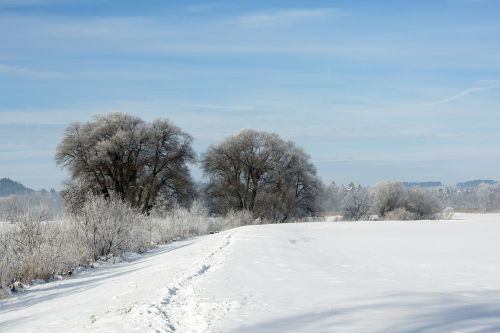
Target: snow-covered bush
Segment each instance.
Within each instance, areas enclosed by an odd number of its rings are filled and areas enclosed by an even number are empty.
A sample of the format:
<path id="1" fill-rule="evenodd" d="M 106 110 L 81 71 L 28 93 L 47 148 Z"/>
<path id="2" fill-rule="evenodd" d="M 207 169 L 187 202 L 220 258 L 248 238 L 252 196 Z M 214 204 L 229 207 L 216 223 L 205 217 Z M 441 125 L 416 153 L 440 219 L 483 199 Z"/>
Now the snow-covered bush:
<path id="1" fill-rule="evenodd" d="M 4 230 L 0 230 L 0 253 L 3 255 L 0 255 L 0 298 L 5 295 L 5 291 L 9 286 L 15 279 L 15 271 L 16 267 L 15 262 L 13 257 L 13 253 L 9 236 L 10 231 Z"/>
<path id="2" fill-rule="evenodd" d="M 11 288 L 15 282 L 28 283 L 35 279 L 46 279 L 54 275 L 66 272 L 79 264 L 82 260 L 74 241 L 71 236 L 71 231 L 66 221 L 42 221 L 43 214 L 26 213 L 22 216 L 18 216 L 15 223 L 9 228 L 4 230 L 0 235 L 0 271 L 0 289 Z"/>
<path id="3" fill-rule="evenodd" d="M 146 218 L 148 231 L 151 236 L 152 242 L 153 244 L 164 243 L 199 235 L 207 234 L 209 231 L 209 225 L 208 212 L 200 201 L 194 201 L 190 208 L 176 208 L 168 210 L 163 210 L 153 209 L 151 215 Z"/>
<path id="4" fill-rule="evenodd" d="M 230 210 L 220 221 L 220 226 L 221 230 L 225 230 L 242 226 L 247 225 L 251 225 L 257 223 L 261 223 L 253 217 L 253 215 L 250 211 L 246 210 L 240 210 L 238 211 L 234 210 Z"/>
<path id="5" fill-rule="evenodd" d="M 414 215 L 414 219 L 418 220 L 425 219 L 433 219 L 437 218 L 442 209 L 439 203 L 436 198 L 429 193 L 421 189 L 412 189 L 408 191 L 407 198 L 405 205 L 406 210 Z"/>
<path id="6" fill-rule="evenodd" d="M 141 230 L 143 225 L 143 217 L 135 210 L 115 196 L 105 198 L 102 196 L 87 196 L 86 200 L 78 214 L 74 215 L 73 221 L 77 237 L 83 249 L 90 258 L 94 259 L 111 254 L 118 255 L 125 251 L 137 250 L 144 246 L 145 238 L 142 233 L 138 233 L 137 229 Z M 140 235 L 139 239 L 133 236 Z"/>
<path id="7" fill-rule="evenodd" d="M 141 251 L 149 247 L 191 237 L 220 231 L 240 226 L 261 223 L 265 221 L 256 220 L 249 211 L 231 211 L 223 217 L 209 219 L 207 211 L 201 203 L 195 201 L 190 208 L 176 208 L 167 210 L 153 209 L 151 215 L 143 215 L 115 196 L 107 198 L 88 194 L 78 209 L 67 220 L 47 221 L 47 213 L 42 209 L 33 209 L 28 212 L 20 211 L 12 216 L 13 224 L 8 224 L 0 230 L 0 291 L 4 291 L 17 285 L 28 284 L 35 279 L 47 279 L 54 275 L 67 273 L 79 266 L 112 255 L 118 256 L 129 251 Z"/>
<path id="8" fill-rule="evenodd" d="M 396 182 L 385 182 L 377 185 L 374 189 L 374 209 L 376 214 L 381 217 L 385 217 L 387 213 L 394 210 L 405 206 L 406 198 L 406 192 L 404 188 L 400 183 Z"/>
<path id="9" fill-rule="evenodd" d="M 407 190 L 400 183 L 394 182 L 388 182 L 377 185 L 374 190 L 374 210 L 382 219 L 399 220 L 410 220 L 433 219 L 438 218 L 442 209 L 440 204 L 436 198 L 430 192 L 418 188 Z"/>
<path id="10" fill-rule="evenodd" d="M 453 208 L 449 207 L 446 207 L 441 213 L 441 214 L 440 218 L 444 220 L 449 220 L 453 219 L 454 213 L 455 213 Z"/>
<path id="11" fill-rule="evenodd" d="M 402 221 L 415 220 L 416 218 L 414 213 L 410 212 L 404 207 L 400 207 L 386 213 L 385 217 L 384 215 L 384 220 L 397 220 Z"/>

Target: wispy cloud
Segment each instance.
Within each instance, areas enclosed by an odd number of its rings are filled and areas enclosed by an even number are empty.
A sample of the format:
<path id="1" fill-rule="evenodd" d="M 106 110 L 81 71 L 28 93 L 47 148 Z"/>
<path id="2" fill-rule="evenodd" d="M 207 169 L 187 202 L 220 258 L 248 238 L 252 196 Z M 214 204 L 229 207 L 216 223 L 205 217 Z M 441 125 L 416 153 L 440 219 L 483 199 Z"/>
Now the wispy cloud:
<path id="1" fill-rule="evenodd" d="M 463 98 L 475 93 L 482 91 L 484 91 L 494 89 L 499 87 L 497 86 L 487 86 L 483 87 L 473 87 L 465 89 L 456 94 L 442 99 L 427 102 L 405 105 L 403 106 L 406 107 L 411 107 L 430 106 L 444 104 L 452 102 Z"/>
<path id="2" fill-rule="evenodd" d="M 338 15 L 342 13 L 339 9 L 333 8 L 315 8 L 313 9 L 301 9 L 283 10 L 271 12 L 247 14 L 234 18 L 229 21 L 232 24 L 244 26 L 279 25 L 286 25 L 302 20 L 307 19 L 327 17 L 334 15 Z"/>
<path id="3" fill-rule="evenodd" d="M 51 3 L 63 1 L 61 0 L 0 0 L 0 7 L 19 6 L 43 5 L 46 5 Z"/>
<path id="4" fill-rule="evenodd" d="M 2 75 L 25 76 L 43 78 L 54 78 L 61 77 L 63 74 L 55 72 L 49 71 L 44 71 L 36 70 L 31 68 L 1 64 L 0 62 L 0 76 Z"/>
<path id="5" fill-rule="evenodd" d="M 207 104 L 192 104 L 190 106 L 196 109 L 220 110 L 243 111 L 256 111 L 257 109 L 256 107 L 244 105 L 227 105 Z"/>
<path id="6" fill-rule="evenodd" d="M 199 4 L 189 5 L 185 7 L 184 7 L 186 11 L 194 13 L 205 12 L 211 10 L 220 6 L 220 4 L 216 3 L 209 3 L 205 4 Z"/>

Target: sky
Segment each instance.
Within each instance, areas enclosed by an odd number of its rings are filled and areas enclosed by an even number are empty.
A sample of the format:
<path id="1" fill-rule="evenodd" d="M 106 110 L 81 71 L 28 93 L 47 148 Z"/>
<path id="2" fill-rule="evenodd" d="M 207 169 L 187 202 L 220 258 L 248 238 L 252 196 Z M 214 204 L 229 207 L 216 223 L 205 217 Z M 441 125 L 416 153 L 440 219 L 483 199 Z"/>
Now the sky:
<path id="1" fill-rule="evenodd" d="M 109 112 L 128 112 L 149 120 L 166 117 L 194 137 L 194 147 L 199 155 L 209 146 L 245 128 L 274 132 L 306 149 L 324 182 L 373 184 L 383 180 L 417 181 L 437 180 L 449 184 L 471 179 L 500 179 L 500 0 L 345 1 L 282 1 L 242 0 L 212 1 L 142 0 L 0 0 L 0 177 L 9 177 L 33 188 L 61 188 L 67 173 L 55 165 L 54 153 L 68 123 L 90 121 L 94 115 Z M 201 171 L 193 166 L 194 178 L 202 180 Z"/>

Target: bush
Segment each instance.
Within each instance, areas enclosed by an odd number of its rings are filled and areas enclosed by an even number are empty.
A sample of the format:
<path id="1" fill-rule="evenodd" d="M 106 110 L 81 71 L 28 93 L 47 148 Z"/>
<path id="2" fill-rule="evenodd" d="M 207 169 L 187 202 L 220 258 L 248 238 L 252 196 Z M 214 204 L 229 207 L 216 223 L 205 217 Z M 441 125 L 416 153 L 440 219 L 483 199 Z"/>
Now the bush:
<path id="1" fill-rule="evenodd" d="M 454 214 L 455 213 L 453 208 L 450 207 L 446 207 L 442 212 L 440 218 L 444 220 L 451 220 L 453 218 Z"/>
<path id="2" fill-rule="evenodd" d="M 436 219 L 439 215 L 442 209 L 440 204 L 436 198 L 430 193 L 422 189 L 418 188 L 407 190 L 399 183 L 393 182 L 391 183 L 382 183 L 377 186 L 374 191 L 375 203 L 375 210 L 379 217 L 383 219 L 400 220 L 407 220 Z"/>
<path id="3" fill-rule="evenodd" d="M 0 233 L 0 250 L 3 254 L 0 258 L 0 289 L 11 288 L 16 281 L 28 283 L 35 279 L 47 279 L 56 274 L 61 274 L 66 272 L 79 264 L 82 260 L 69 231 L 68 224 L 61 221 L 42 221 L 39 214 L 26 213 L 22 216 L 18 216 L 15 223 L 9 228 Z"/>
<path id="4" fill-rule="evenodd" d="M 77 237 L 82 247 L 86 251 L 86 255 L 95 260 L 100 257 L 110 254 L 118 255 L 125 251 L 131 251 L 140 250 L 145 244 L 145 238 L 143 233 L 138 233 L 137 229 L 141 230 L 143 223 L 143 217 L 135 210 L 115 196 L 108 198 L 101 196 L 94 196 L 88 195 L 79 213 L 74 216 L 74 224 Z"/>
<path id="5" fill-rule="evenodd" d="M 257 224 L 260 220 L 256 220 L 251 212 L 247 210 L 239 210 L 241 211 L 230 210 L 225 217 L 220 220 L 220 230 L 225 230 L 242 226 L 247 225 Z"/>
<path id="6" fill-rule="evenodd" d="M 413 189 L 408 192 L 406 206 L 405 204 L 406 209 L 414 215 L 414 219 L 420 220 L 423 219 L 434 219 L 438 216 L 442 209 L 440 205 L 436 199 L 431 195 L 427 192 L 421 189 Z"/>
<path id="7" fill-rule="evenodd" d="M 396 208 L 396 209 L 386 213 L 385 217 L 384 215 L 384 220 L 398 220 L 402 221 L 415 220 L 416 218 L 414 214 L 414 213 L 408 211 L 403 207 L 399 207 L 401 208 Z"/>
<path id="8" fill-rule="evenodd" d="M 406 192 L 404 188 L 400 183 L 396 182 L 386 182 L 378 184 L 375 188 L 374 193 L 375 200 L 374 205 L 375 211 L 379 217 L 385 217 L 387 213 L 388 213 L 394 210 L 405 206 L 406 198 Z"/>
<path id="9" fill-rule="evenodd" d="M 116 197 L 105 198 L 101 196 L 87 195 L 76 213 L 67 221 L 46 221 L 47 213 L 42 208 L 12 215 L 13 224 L 5 224 L 0 232 L 0 292 L 5 296 L 5 291 L 15 286 L 29 283 L 35 279 L 47 279 L 54 275 L 67 273 L 79 266 L 109 255 L 120 255 L 124 252 L 133 251 L 141 251 L 150 246 L 245 225 L 259 223 L 249 211 L 231 211 L 223 218 L 208 218 L 206 210 L 200 202 L 194 202 L 190 209 L 182 208 L 171 209 L 167 211 L 160 208 L 151 210 L 154 214 L 147 216 L 140 213 Z"/>

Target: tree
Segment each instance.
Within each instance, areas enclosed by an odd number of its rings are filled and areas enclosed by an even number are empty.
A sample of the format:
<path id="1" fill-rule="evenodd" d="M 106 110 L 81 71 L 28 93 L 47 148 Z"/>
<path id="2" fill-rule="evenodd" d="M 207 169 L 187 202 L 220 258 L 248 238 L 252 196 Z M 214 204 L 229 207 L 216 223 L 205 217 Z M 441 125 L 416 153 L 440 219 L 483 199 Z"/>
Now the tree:
<path id="1" fill-rule="evenodd" d="M 64 198 L 73 203 L 82 202 L 77 198 L 83 198 L 87 192 L 108 198 L 112 195 L 116 195 L 131 206 L 145 212 L 149 211 L 158 197 L 163 196 L 173 203 L 187 204 L 195 194 L 193 183 L 187 165 L 195 161 L 195 155 L 191 146 L 193 138 L 167 120 L 158 119 L 148 123 L 137 117 L 123 113 L 110 113 L 96 116 L 92 121 L 84 123 L 74 123 L 67 128 L 63 138 L 57 149 L 56 158 L 57 164 L 70 170 L 71 180 L 62 194 Z"/>
<path id="2" fill-rule="evenodd" d="M 221 143 L 210 147 L 203 157 L 202 166 L 204 173 L 209 179 L 206 190 L 211 197 L 212 211 L 226 213 L 232 210 L 248 210 L 257 217 L 284 222 L 290 218 L 311 215 L 317 211 L 319 203 L 318 196 L 321 188 L 314 165 L 310 161 L 310 157 L 292 142 L 286 142 L 275 134 L 250 130 L 245 130 L 228 138 Z"/>
<path id="3" fill-rule="evenodd" d="M 374 190 L 374 196 L 375 200 L 374 205 L 375 210 L 379 217 L 382 218 L 388 213 L 392 211 L 405 206 L 406 200 L 406 192 L 404 188 L 401 183 L 397 182 L 385 182 L 377 185 Z"/>
<path id="4" fill-rule="evenodd" d="M 484 213 L 488 212 L 494 205 L 495 199 L 495 187 L 491 185 L 484 183 L 480 183 L 477 189 L 477 196 L 480 210 Z"/>
<path id="5" fill-rule="evenodd" d="M 370 209 L 370 197 L 368 191 L 360 186 L 356 187 L 352 182 L 347 189 L 347 194 L 342 201 L 342 205 L 341 209 L 343 218 L 347 220 L 351 220 L 358 221 L 367 216 Z"/>

